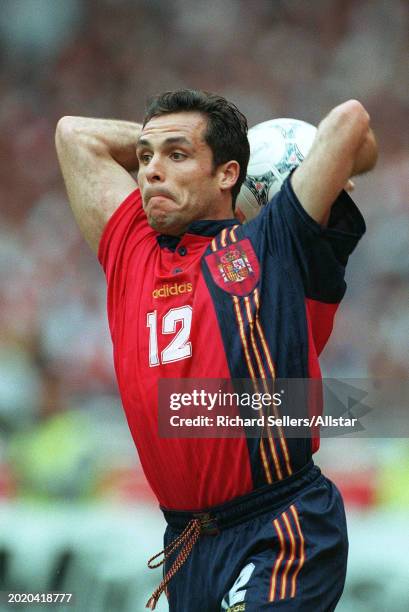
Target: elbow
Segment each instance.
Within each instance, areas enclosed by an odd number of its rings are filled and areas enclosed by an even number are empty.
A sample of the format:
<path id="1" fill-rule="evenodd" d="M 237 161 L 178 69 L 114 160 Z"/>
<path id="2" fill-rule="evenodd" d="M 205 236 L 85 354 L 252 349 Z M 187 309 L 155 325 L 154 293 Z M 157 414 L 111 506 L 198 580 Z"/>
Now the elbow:
<path id="1" fill-rule="evenodd" d="M 369 114 L 365 108 L 362 103 L 355 99 L 351 99 L 344 103 L 346 111 L 350 116 L 369 123 L 370 118 Z"/>
<path id="2" fill-rule="evenodd" d="M 59 119 L 59 120 L 56 127 L 56 134 L 61 135 L 66 134 L 71 131 L 72 131 L 74 127 L 77 122 L 77 118 L 72 116 L 64 116 Z"/>
<path id="3" fill-rule="evenodd" d="M 349 114 L 349 118 L 351 125 L 353 125 L 357 132 L 357 134 L 360 134 L 362 140 L 365 140 L 370 129 L 370 115 L 362 104 L 357 100 L 349 100 L 347 103 L 349 108 L 348 110 Z"/>
<path id="4" fill-rule="evenodd" d="M 334 108 L 332 112 L 335 116 L 335 120 L 340 124 L 340 127 L 345 127 L 347 126 L 353 129 L 357 133 L 361 132 L 362 136 L 368 131 L 370 123 L 370 116 L 362 103 L 355 99 L 351 99 Z"/>
<path id="5" fill-rule="evenodd" d="M 378 147 L 376 138 L 370 124 L 370 115 L 362 104 L 356 100 L 350 100 L 346 103 L 350 124 L 355 133 L 356 150 L 355 151 L 355 165 L 359 169 L 353 174 L 360 174 L 372 170 L 376 165 L 378 158 Z"/>
<path id="6" fill-rule="evenodd" d="M 55 135 L 55 140 L 57 148 L 61 147 L 75 139 L 77 130 L 77 122 L 75 117 L 69 116 L 63 116 L 58 122 L 56 126 Z"/>
<path id="7" fill-rule="evenodd" d="M 332 124 L 335 134 L 341 135 L 344 145 L 346 151 L 349 151 L 352 158 L 360 157 L 360 152 L 364 149 L 366 153 L 370 152 L 373 165 L 372 167 L 376 164 L 377 154 L 377 150 L 376 141 L 370 126 L 370 116 L 365 107 L 357 100 L 351 99 L 336 107 L 331 111 L 332 117 Z"/>
<path id="8" fill-rule="evenodd" d="M 106 149 L 105 145 L 90 128 L 89 122 L 86 118 L 73 116 L 63 116 L 57 123 L 55 134 L 55 140 L 57 151 L 64 149 L 67 150 L 74 148 L 76 149 L 81 148 L 92 152 L 97 155 L 103 154 Z"/>

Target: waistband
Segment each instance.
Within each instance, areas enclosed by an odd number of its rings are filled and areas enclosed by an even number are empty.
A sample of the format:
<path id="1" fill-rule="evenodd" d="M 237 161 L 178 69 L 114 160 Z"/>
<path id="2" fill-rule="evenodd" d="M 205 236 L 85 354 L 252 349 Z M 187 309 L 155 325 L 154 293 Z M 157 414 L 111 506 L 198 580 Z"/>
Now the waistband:
<path id="1" fill-rule="evenodd" d="M 160 507 L 169 526 L 178 530 L 184 530 L 192 519 L 199 519 L 201 524 L 201 534 L 216 535 L 222 530 L 263 514 L 270 510 L 278 509 L 291 502 L 298 492 L 316 481 L 321 475 L 321 471 L 311 460 L 296 473 L 285 479 L 266 486 L 222 504 L 199 511 L 175 511 Z"/>

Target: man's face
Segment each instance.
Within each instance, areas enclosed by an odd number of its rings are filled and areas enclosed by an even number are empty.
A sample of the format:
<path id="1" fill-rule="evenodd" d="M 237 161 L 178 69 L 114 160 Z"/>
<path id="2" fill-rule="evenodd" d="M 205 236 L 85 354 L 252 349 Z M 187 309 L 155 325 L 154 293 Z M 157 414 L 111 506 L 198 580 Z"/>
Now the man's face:
<path id="1" fill-rule="evenodd" d="M 193 220 L 220 218 L 219 204 L 221 195 L 218 179 L 218 173 L 213 171 L 213 158 L 211 149 L 203 139 L 207 125 L 207 118 L 199 112 L 181 112 L 168 114 L 152 118 L 144 127 L 137 144 L 137 154 L 139 162 L 138 180 L 144 208 L 150 225 L 159 232 L 172 235 L 181 235 Z"/>

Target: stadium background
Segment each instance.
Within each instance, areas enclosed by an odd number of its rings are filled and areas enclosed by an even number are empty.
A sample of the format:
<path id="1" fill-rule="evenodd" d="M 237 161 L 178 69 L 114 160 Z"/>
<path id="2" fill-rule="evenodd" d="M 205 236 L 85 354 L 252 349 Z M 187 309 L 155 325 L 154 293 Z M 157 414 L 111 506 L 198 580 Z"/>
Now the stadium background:
<path id="1" fill-rule="evenodd" d="M 357 180 L 355 196 L 367 220 L 368 232 L 351 261 L 348 273 L 349 289 L 323 360 L 323 374 L 350 378 L 383 376 L 408 379 L 409 177 L 409 4 L 403 0 L 253 0 L 208 0 L 205 4 L 184 0 L 2 0 L 0 15 L 0 195 L 0 590 L 34 591 L 45 590 L 73 591 L 78 600 L 71 610 L 141 610 L 159 575 L 144 569 L 146 558 L 161 549 L 162 518 L 146 485 L 122 415 L 115 385 L 105 311 L 104 275 L 74 226 L 57 165 L 53 141 L 56 122 L 64 114 L 140 119 L 147 95 L 183 86 L 215 90 L 236 102 L 252 124 L 274 117 L 290 116 L 316 123 L 335 104 L 355 96 L 368 107 L 382 152 L 375 173 Z M 389 611 L 409 609 L 409 442 L 403 439 L 323 440 L 319 461 L 343 491 L 348 506 L 351 550 L 347 587 L 340 612 Z"/>

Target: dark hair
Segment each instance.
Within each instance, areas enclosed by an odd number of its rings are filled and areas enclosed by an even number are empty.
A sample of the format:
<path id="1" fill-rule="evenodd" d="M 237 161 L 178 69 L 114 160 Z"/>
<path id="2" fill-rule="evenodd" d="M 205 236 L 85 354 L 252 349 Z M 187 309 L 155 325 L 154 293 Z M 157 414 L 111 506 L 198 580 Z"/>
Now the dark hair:
<path id="1" fill-rule="evenodd" d="M 222 97 L 212 93 L 200 90 L 182 89 L 162 93 L 150 99 L 148 104 L 143 122 L 143 126 L 154 117 L 170 113 L 190 111 L 200 112 L 207 116 L 207 128 L 205 134 L 205 141 L 213 152 L 213 169 L 222 164 L 234 159 L 240 166 L 240 171 L 238 179 L 231 191 L 232 197 L 232 205 L 234 210 L 236 199 L 246 175 L 250 152 L 247 135 L 248 129 L 247 120 L 234 104 Z"/>

